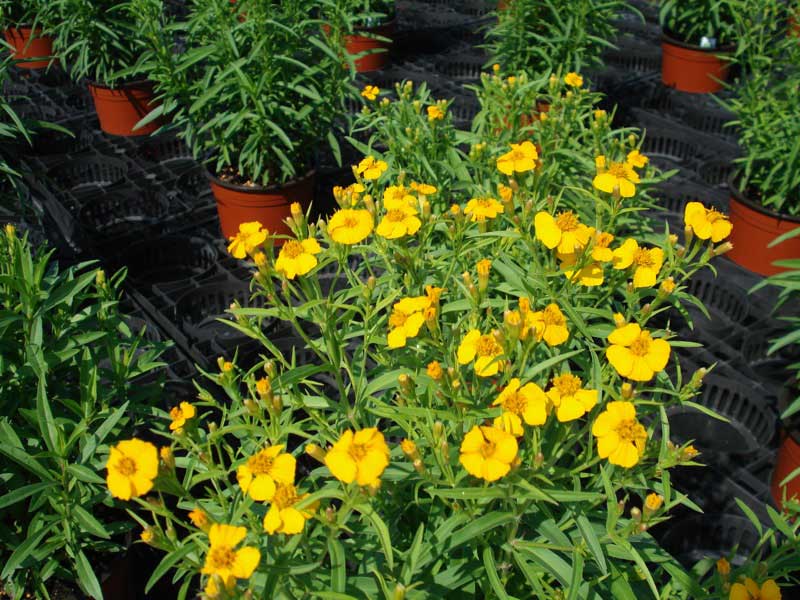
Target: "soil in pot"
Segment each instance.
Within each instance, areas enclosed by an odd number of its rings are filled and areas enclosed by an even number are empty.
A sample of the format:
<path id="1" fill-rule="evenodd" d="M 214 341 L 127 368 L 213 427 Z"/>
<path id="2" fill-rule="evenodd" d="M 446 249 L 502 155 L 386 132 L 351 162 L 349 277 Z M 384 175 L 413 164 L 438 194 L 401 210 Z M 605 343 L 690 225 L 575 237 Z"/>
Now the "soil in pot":
<path id="1" fill-rule="evenodd" d="M 40 30 L 26 27 L 10 28 L 4 31 L 5 40 L 13 47 L 13 58 L 19 61 L 16 66 L 28 69 L 39 69 L 47 67 L 55 59 L 42 57 L 50 57 L 53 53 L 53 42 L 50 36 L 40 36 Z M 31 58 L 40 60 L 26 60 Z"/>
<path id="2" fill-rule="evenodd" d="M 770 248 L 769 244 L 777 237 L 800 227 L 800 216 L 791 216 L 774 212 L 762 206 L 756 201 L 757 195 L 750 190 L 746 192 L 739 189 L 735 177 L 731 177 L 729 184 L 731 192 L 729 217 L 733 227 L 730 239 L 734 247 L 728 254 L 729 258 L 744 268 L 764 276 L 773 275 L 787 270 L 772 264 L 776 261 L 800 258 L 800 237 L 793 238 Z"/>
<path id="3" fill-rule="evenodd" d="M 96 82 L 88 84 L 89 90 L 93 98 L 101 129 L 108 134 L 128 137 L 135 136 L 148 135 L 157 130 L 164 123 L 160 118 L 139 128 L 135 128 L 136 124 L 155 108 L 153 87 L 152 83 L 144 81 L 119 84 L 115 89 Z"/>
<path id="4" fill-rule="evenodd" d="M 662 36 L 662 81 L 666 86 L 675 88 L 680 91 L 692 93 L 712 93 L 721 90 L 723 86 L 721 82 L 727 79 L 729 68 L 729 62 L 720 56 L 730 51 L 729 47 L 713 49 L 707 49 L 681 41 L 673 33 L 665 31 Z"/>

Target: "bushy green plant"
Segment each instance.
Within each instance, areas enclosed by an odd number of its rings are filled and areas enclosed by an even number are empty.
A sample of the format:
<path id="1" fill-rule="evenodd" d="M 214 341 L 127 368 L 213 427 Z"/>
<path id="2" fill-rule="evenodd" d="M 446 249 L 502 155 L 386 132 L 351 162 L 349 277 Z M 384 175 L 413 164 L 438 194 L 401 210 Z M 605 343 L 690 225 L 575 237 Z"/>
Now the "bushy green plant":
<path id="1" fill-rule="evenodd" d="M 489 30 L 487 48 L 493 63 L 499 63 L 502 73 L 509 74 L 525 71 L 533 78 L 539 75 L 553 73 L 562 74 L 602 65 L 601 52 L 612 46 L 617 30 L 613 22 L 623 10 L 631 10 L 629 3 L 623 0 L 515 0 L 509 3 L 506 9 L 498 12 L 498 20 Z"/>
<path id="2" fill-rule="evenodd" d="M 662 27 L 670 35 L 675 37 L 680 41 L 700 46 L 703 37 L 713 40 L 716 48 L 728 45 L 737 41 L 734 27 L 735 17 L 739 9 L 737 0 L 663 0 L 660 5 L 659 16 Z"/>
<path id="3" fill-rule="evenodd" d="M 345 111 L 345 98 L 352 92 L 347 71 L 348 58 L 341 44 L 341 30 L 334 28 L 332 35 L 326 35 L 319 15 L 334 8 L 325 0 L 289 0 L 278 3 L 265 0 L 239 0 L 233 9 L 229 0 L 192 0 L 185 22 L 166 21 L 161 0 L 135 0 L 132 4 L 140 24 L 140 37 L 148 47 L 139 65 L 155 83 L 160 106 L 151 116 L 168 115 L 198 157 L 211 158 L 212 171 L 221 178 L 240 183 L 268 184 L 283 183 L 306 173 L 313 164 L 315 151 L 325 139 L 337 154 L 339 148 L 332 128 Z M 179 37 L 186 48 L 179 52 L 174 42 Z"/>
<path id="4" fill-rule="evenodd" d="M 87 262 L 60 272 L 49 251 L 35 250 L 8 225 L 0 236 L 0 457 L 0 566 L 0 582 L 11 598 L 23 598 L 27 592 L 39 598 L 49 598 L 55 579 L 77 586 L 87 595 L 102 600 L 97 574 L 106 554 L 124 550 L 124 533 L 130 529 L 108 495 L 100 473 L 109 442 L 132 432 L 144 422 L 159 393 L 158 386 L 141 384 L 141 378 L 157 367 L 160 350 L 143 342 L 143 332 L 133 332 L 117 307 L 122 273 L 106 281 L 104 273 Z"/>
<path id="5" fill-rule="evenodd" d="M 0 30 L 7 27 L 26 26 L 30 26 L 34 28 L 41 28 L 48 32 L 53 25 L 55 16 L 54 7 L 54 3 L 48 0 L 0 0 Z"/>

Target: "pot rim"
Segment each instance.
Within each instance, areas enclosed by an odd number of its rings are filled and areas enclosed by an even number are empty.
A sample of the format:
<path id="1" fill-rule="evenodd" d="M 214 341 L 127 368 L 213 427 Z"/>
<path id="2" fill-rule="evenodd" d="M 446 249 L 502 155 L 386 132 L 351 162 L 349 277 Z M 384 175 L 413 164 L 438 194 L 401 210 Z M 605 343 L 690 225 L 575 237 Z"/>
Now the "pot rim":
<path id="1" fill-rule="evenodd" d="M 732 53 L 735 49 L 735 44 L 730 44 L 716 48 L 703 48 L 697 45 L 681 41 L 674 37 L 673 38 L 674 33 L 668 30 L 662 28 L 661 39 L 662 43 L 666 42 L 666 43 L 689 50 L 709 54 L 727 54 Z"/>
<path id="2" fill-rule="evenodd" d="M 788 221 L 800 225 L 800 215 L 792 215 L 785 213 L 781 213 L 774 211 L 759 204 L 748 198 L 738 185 L 738 179 L 740 174 L 740 170 L 734 170 L 728 178 L 728 185 L 732 198 L 752 210 L 777 220 Z"/>
<path id="3" fill-rule="evenodd" d="M 295 185 L 306 182 L 307 180 L 312 179 L 316 176 L 316 169 L 312 167 L 303 175 L 284 183 L 276 184 L 265 186 L 258 185 L 254 186 L 245 186 L 237 184 L 233 184 L 220 180 L 216 174 L 212 172 L 210 165 L 204 164 L 204 171 L 207 178 L 210 182 L 227 189 L 243 193 L 256 194 L 266 194 Z"/>
<path id="4" fill-rule="evenodd" d="M 147 86 L 153 87 L 155 83 L 145 78 L 126 82 L 121 82 L 113 87 L 109 84 L 88 78 L 86 78 L 86 82 L 90 87 L 94 87 L 104 89 L 115 91 L 122 89 L 128 89 L 139 88 Z"/>

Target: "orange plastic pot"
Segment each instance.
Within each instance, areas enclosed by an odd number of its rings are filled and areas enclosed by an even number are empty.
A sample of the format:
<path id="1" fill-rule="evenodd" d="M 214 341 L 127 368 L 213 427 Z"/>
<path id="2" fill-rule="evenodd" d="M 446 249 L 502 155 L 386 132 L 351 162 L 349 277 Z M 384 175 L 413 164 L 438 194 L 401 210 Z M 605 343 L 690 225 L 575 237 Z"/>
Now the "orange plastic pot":
<path id="1" fill-rule="evenodd" d="M 93 98 L 101 129 L 106 133 L 119 136 L 132 136 L 149 135 L 160 127 L 164 121 L 158 119 L 138 129 L 134 129 L 136 124 L 155 108 L 152 82 L 141 81 L 127 84 L 122 84 L 115 88 L 111 88 L 98 83 L 89 83 L 89 89 Z"/>
<path id="2" fill-rule="evenodd" d="M 50 57 L 53 53 L 53 42 L 51 37 L 38 35 L 39 30 L 26 27 L 12 28 L 4 30 L 4 36 L 6 40 L 13 49 L 13 59 L 20 61 L 15 64 L 21 68 L 38 69 L 47 67 L 55 58 L 42 59 L 42 57 Z M 34 58 L 42 60 L 25 60 Z"/>
<path id="3" fill-rule="evenodd" d="M 794 498 L 800 500 L 800 476 L 795 477 L 782 486 L 779 484 L 800 466 L 800 445 L 792 436 L 787 434 L 784 438 L 779 448 L 776 459 L 776 463 L 771 482 L 771 488 L 772 496 L 779 508 L 782 507 L 784 496 L 787 500 Z"/>
<path id="4" fill-rule="evenodd" d="M 733 228 L 730 238 L 734 248 L 727 255 L 736 263 L 756 273 L 767 276 L 787 270 L 771 264 L 776 261 L 796 258 L 800 258 L 800 236 L 790 239 L 771 248 L 767 246 L 779 236 L 800 227 L 800 218 L 771 211 L 757 204 L 748 198 L 738 188 L 733 177 L 729 183 L 731 193 L 729 215 Z"/>
<path id="5" fill-rule="evenodd" d="M 240 223 L 259 221 L 271 234 L 286 235 L 292 233 L 284 221 L 291 216 L 290 205 L 298 201 L 305 211 L 314 199 L 315 171 L 310 171 L 303 177 L 283 185 L 266 187 L 258 186 L 244 186 L 231 184 L 221 180 L 207 170 L 207 174 L 213 194 L 216 200 L 222 234 L 228 240 L 238 233 Z"/>
<path id="6" fill-rule="evenodd" d="M 389 63 L 389 52 L 396 27 L 396 23 L 394 20 L 384 25 L 369 28 L 359 29 L 360 34 L 349 35 L 345 36 L 345 44 L 347 52 L 353 56 L 367 53 L 355 60 L 356 72 L 363 73 L 382 69 Z"/>
<path id="7" fill-rule="evenodd" d="M 666 86 L 675 88 L 680 91 L 692 93 L 712 93 L 721 90 L 723 86 L 721 82 L 727 79 L 729 68 L 729 62 L 720 56 L 728 52 L 730 48 L 724 48 L 711 50 L 678 41 L 666 34 L 662 34 L 662 81 Z"/>

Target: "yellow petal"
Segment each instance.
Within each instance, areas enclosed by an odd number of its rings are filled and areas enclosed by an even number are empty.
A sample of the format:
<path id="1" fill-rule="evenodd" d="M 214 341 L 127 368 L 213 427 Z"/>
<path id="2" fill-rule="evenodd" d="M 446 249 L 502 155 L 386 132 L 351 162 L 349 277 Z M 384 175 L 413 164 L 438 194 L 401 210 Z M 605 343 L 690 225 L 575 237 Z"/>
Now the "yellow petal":
<path id="1" fill-rule="evenodd" d="M 669 343 L 662 339 L 653 339 L 651 342 L 649 351 L 646 356 L 646 360 L 650 368 L 657 372 L 662 371 L 666 366 L 668 362 L 671 350 Z"/>
<path id="2" fill-rule="evenodd" d="M 634 271 L 633 287 L 637 289 L 645 287 L 651 287 L 655 285 L 657 277 L 657 271 L 651 268 L 645 267 L 639 267 Z"/>
<path id="3" fill-rule="evenodd" d="M 309 238 L 302 241 L 301 244 L 306 253 L 315 254 L 322 252 L 321 248 L 319 244 L 315 238 Z"/>
<path id="4" fill-rule="evenodd" d="M 270 473 L 271 477 L 277 481 L 286 484 L 292 484 L 295 478 L 296 464 L 296 460 L 292 455 L 284 453 L 275 458 Z"/>
<path id="5" fill-rule="evenodd" d="M 761 600 L 781 600 L 782 597 L 781 592 L 779 587 L 774 580 L 770 579 L 761 586 Z"/>
<path id="6" fill-rule="evenodd" d="M 609 362 L 621 376 L 626 377 L 633 369 L 633 365 L 635 358 L 628 348 L 617 345 L 611 345 L 606 351 L 606 356 Z"/>
<path id="7" fill-rule="evenodd" d="M 613 251 L 613 265 L 614 269 L 620 270 L 628 268 L 633 262 L 635 252 L 637 251 L 639 247 L 637 242 L 632 239 L 627 239 L 621 246 Z"/>
<path id="8" fill-rule="evenodd" d="M 613 193 L 614 189 L 617 185 L 617 178 L 609 173 L 602 173 L 595 176 L 593 182 L 593 186 L 599 190 L 608 193 Z"/>
<path id="9" fill-rule="evenodd" d="M 332 450 L 325 456 L 325 462 L 334 477 L 345 483 L 352 483 L 356 478 L 358 469 L 354 460 L 347 453 L 341 452 L 337 452 Z"/>
<path id="10" fill-rule="evenodd" d="M 575 397 L 566 397 L 568 398 L 563 398 L 557 410 L 556 415 L 559 422 L 568 422 L 580 418 L 585 414 L 585 410 L 582 404 Z"/>
<path id="11" fill-rule="evenodd" d="M 712 224 L 712 231 L 711 238 L 714 243 L 720 242 L 726 238 L 731 234 L 732 230 L 732 225 L 729 221 L 725 220 L 718 220 Z"/>
<path id="12" fill-rule="evenodd" d="M 460 452 L 463 454 L 470 454 L 479 453 L 484 442 L 484 438 L 479 427 L 475 426 L 465 435 L 460 448 Z"/>
<path id="13" fill-rule="evenodd" d="M 506 475 L 510 470 L 510 465 L 492 458 L 484 460 L 482 477 L 487 481 L 495 481 Z"/>
<path id="14" fill-rule="evenodd" d="M 561 237 L 561 230 L 558 228 L 554 219 L 549 213 L 543 211 L 536 214 L 534 222 L 536 238 L 540 240 L 548 249 L 552 249 L 559 245 Z"/>
<path id="15" fill-rule="evenodd" d="M 277 531 L 281 527 L 282 523 L 280 516 L 280 510 L 275 505 L 271 505 L 263 520 L 263 526 L 266 532 L 271 535 Z"/>
<path id="16" fill-rule="evenodd" d="M 626 179 L 619 179 L 618 181 L 620 196 L 624 198 L 630 198 L 634 196 L 636 189 L 634 184 L 630 181 Z"/>
<path id="17" fill-rule="evenodd" d="M 290 507 L 285 509 L 281 510 L 281 515 L 282 525 L 281 532 L 288 535 L 300 534 L 303 530 L 305 525 L 305 519 L 302 513 L 293 507 Z"/>
<path id="18" fill-rule="evenodd" d="M 568 330 L 565 326 L 559 325 L 546 326 L 543 337 L 549 346 L 556 346 L 566 342 L 569 336 Z"/>
<path id="19" fill-rule="evenodd" d="M 626 468 L 630 468 L 638 463 L 640 456 L 638 451 L 632 443 L 628 442 L 622 442 L 617 447 L 608 457 L 609 461 L 613 464 Z"/>
<path id="20" fill-rule="evenodd" d="M 254 547 L 244 547 L 237 551 L 234 564 L 231 570 L 232 574 L 237 578 L 242 579 L 248 579 L 252 574 L 260 562 L 260 551 Z"/>
<path id="21" fill-rule="evenodd" d="M 457 356 L 459 364 L 468 364 L 474 359 L 477 352 L 476 344 L 481 335 L 480 330 L 474 329 L 469 331 L 459 346 L 457 353 Z"/>
<path id="22" fill-rule="evenodd" d="M 734 583 L 731 587 L 729 596 L 729 600 L 752 600 L 751 596 L 744 585 L 740 583 Z"/>
<path id="23" fill-rule="evenodd" d="M 598 438 L 598 456 L 601 458 L 606 458 L 610 456 L 612 452 L 615 452 L 620 444 L 620 439 L 617 433 L 611 430 L 608 434 Z"/>
<path id="24" fill-rule="evenodd" d="M 634 323 L 630 323 L 622 327 L 617 328 L 608 336 L 608 340 L 611 344 L 615 344 L 625 346 L 630 346 L 640 335 L 642 330 L 638 324 Z"/>
<path id="25" fill-rule="evenodd" d="M 133 486 L 129 478 L 122 475 L 115 471 L 109 470 L 106 481 L 108 489 L 113 497 L 123 500 L 129 500 L 135 495 Z"/>
<path id="26" fill-rule="evenodd" d="M 646 360 L 642 357 L 632 356 L 632 363 L 630 371 L 625 376 L 634 381 L 646 382 L 651 380 L 655 373 Z"/>
<path id="27" fill-rule="evenodd" d="M 474 365 L 474 369 L 477 375 L 481 377 L 488 377 L 496 375 L 500 368 L 501 360 L 499 357 L 489 356 L 482 356 L 477 358 Z"/>
<path id="28" fill-rule="evenodd" d="M 263 474 L 254 477 L 247 489 L 247 494 L 256 501 L 266 501 L 271 500 L 276 490 L 275 482 L 272 477 Z"/>
<path id="29" fill-rule="evenodd" d="M 387 339 L 388 347 L 392 349 L 400 348 L 405 346 L 407 338 L 406 333 L 404 328 L 399 327 L 389 332 Z"/>
<path id="30" fill-rule="evenodd" d="M 466 454 L 462 453 L 459 458 L 460 463 L 469 474 L 478 477 L 483 477 L 483 468 L 484 458 L 478 453 L 470 453 Z"/>
<path id="31" fill-rule="evenodd" d="M 617 424 L 617 420 L 615 419 L 614 415 L 609 412 L 602 412 L 595 420 L 592 426 L 592 434 L 597 437 L 603 437 L 609 435 Z"/>

